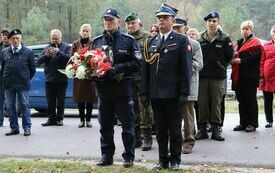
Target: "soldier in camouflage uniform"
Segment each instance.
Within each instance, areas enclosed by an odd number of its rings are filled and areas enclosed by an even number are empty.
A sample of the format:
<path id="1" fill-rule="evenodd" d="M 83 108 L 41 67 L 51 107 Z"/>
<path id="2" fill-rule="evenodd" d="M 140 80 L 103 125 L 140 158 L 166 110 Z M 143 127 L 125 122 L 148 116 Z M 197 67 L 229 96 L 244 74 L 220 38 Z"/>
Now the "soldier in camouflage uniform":
<path id="1" fill-rule="evenodd" d="M 140 147 L 141 143 L 142 145 L 142 149 L 143 151 L 147 151 L 151 149 L 152 145 L 152 138 L 151 134 L 153 122 L 153 113 L 152 109 L 150 105 L 146 107 L 142 104 L 141 103 L 140 99 L 141 77 L 141 73 L 137 73 L 135 79 L 135 100 L 135 104 L 136 118 L 137 116 L 135 129 L 136 135 L 136 147 Z M 147 41 L 148 37 L 150 37 L 150 33 L 142 29 L 142 27 L 140 19 L 137 13 L 132 12 L 127 15 L 125 19 L 126 26 L 128 34 L 129 34 L 135 38 L 139 45 L 142 53 L 144 50 L 144 42 Z"/>

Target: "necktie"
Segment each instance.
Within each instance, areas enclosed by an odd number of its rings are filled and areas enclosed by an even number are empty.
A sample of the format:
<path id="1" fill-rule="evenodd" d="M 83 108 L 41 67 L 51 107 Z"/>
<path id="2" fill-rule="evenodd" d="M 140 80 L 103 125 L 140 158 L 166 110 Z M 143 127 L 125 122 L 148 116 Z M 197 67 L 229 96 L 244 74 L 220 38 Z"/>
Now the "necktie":
<path id="1" fill-rule="evenodd" d="M 13 53 L 16 53 L 18 50 L 18 48 L 16 47 L 13 48 Z"/>
<path id="2" fill-rule="evenodd" d="M 160 45 L 162 46 L 165 40 L 165 36 L 163 35 L 161 39 L 161 44 Z"/>

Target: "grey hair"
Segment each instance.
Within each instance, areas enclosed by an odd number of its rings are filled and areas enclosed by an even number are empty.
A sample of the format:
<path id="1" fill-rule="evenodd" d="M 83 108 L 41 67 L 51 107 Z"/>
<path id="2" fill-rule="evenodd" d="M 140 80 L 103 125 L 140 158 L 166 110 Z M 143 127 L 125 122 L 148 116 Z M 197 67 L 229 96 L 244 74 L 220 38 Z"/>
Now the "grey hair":
<path id="1" fill-rule="evenodd" d="M 54 29 L 52 30 L 51 30 L 50 34 L 51 36 L 55 34 L 57 34 L 61 37 L 59 38 L 62 38 L 62 32 L 58 29 Z"/>

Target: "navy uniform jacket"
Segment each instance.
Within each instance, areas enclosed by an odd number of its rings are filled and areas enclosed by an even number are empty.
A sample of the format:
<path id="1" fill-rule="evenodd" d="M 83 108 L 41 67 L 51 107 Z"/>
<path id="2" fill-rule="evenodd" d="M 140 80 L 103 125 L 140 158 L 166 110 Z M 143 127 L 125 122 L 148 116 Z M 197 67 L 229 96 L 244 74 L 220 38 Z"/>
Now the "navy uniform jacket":
<path id="1" fill-rule="evenodd" d="M 30 88 L 30 81 L 34 75 L 36 70 L 35 67 L 34 60 L 34 56 L 33 51 L 22 45 L 22 47 L 18 52 L 14 53 L 13 52 L 11 46 L 2 50 L 1 55 L 1 67 L 2 85 L 4 89 L 14 88 L 15 89 L 24 91 L 28 91 Z"/>
<path id="2" fill-rule="evenodd" d="M 161 41 L 160 35 L 153 37 L 148 43 L 148 55 L 151 56 L 156 53 L 160 53 L 159 63 L 157 59 L 153 64 L 144 63 L 142 71 L 142 88 L 141 95 L 147 96 L 148 98 L 155 99 L 171 99 L 182 97 L 187 97 L 190 92 L 190 84 L 192 73 L 192 62 L 191 47 L 187 38 L 187 37 L 176 33 L 172 31 L 163 44 L 160 47 Z"/>
<path id="3" fill-rule="evenodd" d="M 140 49 L 135 39 L 131 36 L 124 34 L 118 31 L 109 36 L 106 31 L 102 35 L 97 37 L 93 40 L 92 49 L 96 49 L 97 48 L 101 49 L 108 46 L 112 50 L 113 54 L 113 64 L 112 66 L 114 70 L 114 76 L 109 76 L 108 73 L 105 77 L 96 80 L 96 85 L 99 98 L 115 98 L 133 96 L 133 74 L 139 71 L 142 62 L 142 58 L 141 54 Z M 123 74 L 123 78 L 121 80 L 117 80 L 113 77 L 120 74 Z"/>
<path id="4" fill-rule="evenodd" d="M 67 76 L 58 71 L 58 69 L 65 69 L 67 63 L 70 58 L 70 54 L 71 46 L 63 41 L 58 45 L 59 51 L 51 57 L 50 58 L 46 57 L 45 52 L 46 49 L 50 47 L 50 45 L 47 46 L 44 50 L 41 57 L 39 57 L 38 62 L 40 64 L 45 64 L 44 68 L 44 72 L 46 77 L 46 82 L 57 83 L 67 83 Z"/>

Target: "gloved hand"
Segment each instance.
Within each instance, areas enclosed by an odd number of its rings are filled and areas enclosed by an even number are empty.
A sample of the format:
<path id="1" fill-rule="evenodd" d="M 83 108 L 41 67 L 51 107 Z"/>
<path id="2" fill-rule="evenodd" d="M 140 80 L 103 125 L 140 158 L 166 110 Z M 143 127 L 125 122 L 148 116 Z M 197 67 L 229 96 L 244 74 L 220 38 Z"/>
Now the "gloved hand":
<path id="1" fill-rule="evenodd" d="M 149 100 L 147 96 L 143 95 L 141 95 L 140 98 L 140 100 L 142 104 L 144 107 L 148 107 L 149 105 Z"/>

